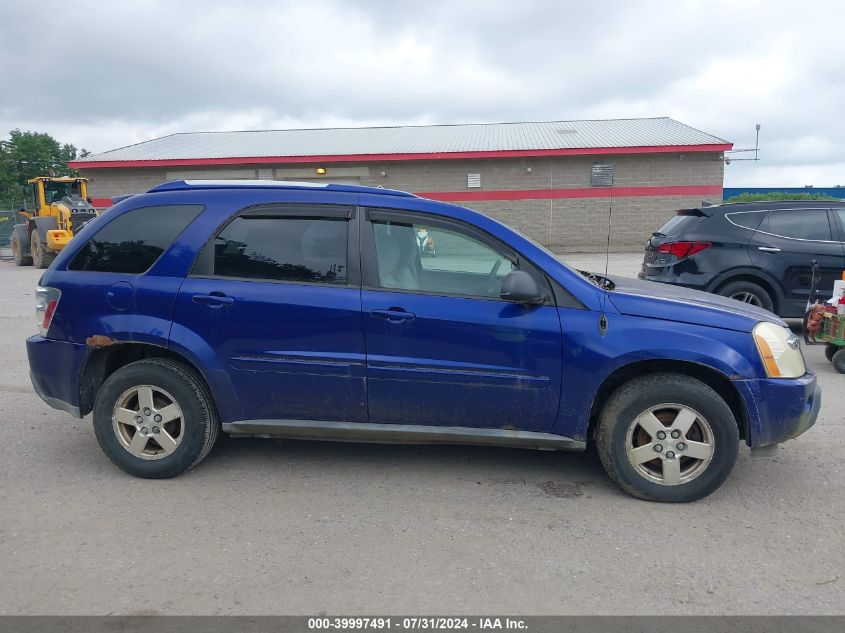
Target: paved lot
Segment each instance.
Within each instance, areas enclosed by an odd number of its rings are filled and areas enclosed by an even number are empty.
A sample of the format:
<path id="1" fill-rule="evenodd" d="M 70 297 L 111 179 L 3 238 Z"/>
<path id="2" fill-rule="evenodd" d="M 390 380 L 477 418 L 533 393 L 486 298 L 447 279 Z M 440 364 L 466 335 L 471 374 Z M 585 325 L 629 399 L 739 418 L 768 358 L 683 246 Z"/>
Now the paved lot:
<path id="1" fill-rule="evenodd" d="M 781 447 L 775 459 L 751 462 L 746 448 L 728 484 L 707 500 L 686 506 L 657 505 L 631 499 L 611 486 L 594 455 L 466 447 L 414 447 L 223 439 L 202 466 L 173 481 L 142 481 L 119 472 L 99 451 L 88 419 L 80 422 L 41 403 L 30 389 L 23 340 L 35 330 L 32 303 L 38 272 L 0 262 L 0 346 L 0 614 L 275 614 L 358 613 L 681 614 L 685 613 L 782 614 L 845 613 L 845 424 L 845 376 L 836 375 L 817 347 L 807 354 L 824 387 L 825 402 L 818 425 L 803 437 Z M 631 274 L 637 270 L 639 255 L 612 255 L 610 271 Z M 576 255 L 565 258 L 579 266 L 603 270 L 603 257 Z"/>

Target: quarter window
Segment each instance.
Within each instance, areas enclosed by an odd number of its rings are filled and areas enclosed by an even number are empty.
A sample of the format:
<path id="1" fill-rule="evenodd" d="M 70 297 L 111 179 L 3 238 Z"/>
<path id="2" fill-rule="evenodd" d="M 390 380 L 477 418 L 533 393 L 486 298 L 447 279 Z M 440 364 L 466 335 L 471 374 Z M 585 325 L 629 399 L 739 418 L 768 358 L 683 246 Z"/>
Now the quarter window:
<path id="1" fill-rule="evenodd" d="M 726 214 L 729 220 L 738 226 L 754 230 L 756 230 L 764 219 L 767 213 L 763 212 L 737 212 L 735 213 Z"/>
<path id="2" fill-rule="evenodd" d="M 828 241 L 832 239 L 827 213 L 825 209 L 809 209 L 805 210 L 778 210 L 770 211 L 767 218 L 760 226 L 759 231 L 779 236 L 796 239 L 820 241 Z"/>
<path id="3" fill-rule="evenodd" d="M 309 218 L 251 217 L 247 215 L 235 218 L 214 241 L 214 259 L 213 272 L 215 276 L 282 281 L 340 284 L 345 284 L 347 277 L 347 247 L 348 221 L 343 218 Z"/>
<path id="4" fill-rule="evenodd" d="M 139 274 L 147 271 L 201 212 L 204 207 L 200 205 L 173 205 L 137 208 L 120 215 L 95 233 L 73 258 L 68 266 L 68 270 Z"/>
<path id="5" fill-rule="evenodd" d="M 517 269 L 517 264 L 507 256 L 468 234 L 447 228 L 438 228 L 421 224 L 377 220 L 372 222 L 374 234 L 379 287 L 383 288 L 427 292 L 450 295 L 496 298 L 500 296 L 502 280 L 511 271 Z"/>

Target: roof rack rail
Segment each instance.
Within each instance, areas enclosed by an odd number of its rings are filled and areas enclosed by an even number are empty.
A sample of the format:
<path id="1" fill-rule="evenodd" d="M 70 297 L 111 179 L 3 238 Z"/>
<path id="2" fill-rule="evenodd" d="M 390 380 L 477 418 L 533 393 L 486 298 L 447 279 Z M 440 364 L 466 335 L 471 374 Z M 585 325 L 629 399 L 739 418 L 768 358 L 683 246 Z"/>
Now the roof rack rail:
<path id="1" fill-rule="evenodd" d="M 148 190 L 148 193 L 197 189 L 250 188 L 277 189 L 304 189 L 308 188 L 323 189 L 330 191 L 356 193 L 365 193 L 404 197 L 418 197 L 411 193 L 379 187 L 314 182 L 260 180 L 172 180 L 158 185 Z"/>

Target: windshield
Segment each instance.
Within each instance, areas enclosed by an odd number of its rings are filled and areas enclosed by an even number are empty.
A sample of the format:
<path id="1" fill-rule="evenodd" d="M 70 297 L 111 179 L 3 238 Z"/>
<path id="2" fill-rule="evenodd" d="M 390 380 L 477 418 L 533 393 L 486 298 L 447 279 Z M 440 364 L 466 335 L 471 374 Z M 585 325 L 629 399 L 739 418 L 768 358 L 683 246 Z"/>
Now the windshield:
<path id="1" fill-rule="evenodd" d="M 80 187 L 79 182 L 66 182 L 44 181 L 45 203 L 50 204 L 56 202 L 67 196 L 80 196 Z"/>

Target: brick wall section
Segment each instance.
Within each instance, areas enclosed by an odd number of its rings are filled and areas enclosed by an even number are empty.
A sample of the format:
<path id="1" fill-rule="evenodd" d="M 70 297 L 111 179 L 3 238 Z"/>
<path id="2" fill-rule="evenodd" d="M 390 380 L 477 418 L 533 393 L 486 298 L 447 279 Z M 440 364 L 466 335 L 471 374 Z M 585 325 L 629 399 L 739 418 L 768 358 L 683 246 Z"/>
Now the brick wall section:
<path id="1" fill-rule="evenodd" d="M 717 153 L 633 155 L 400 162 L 327 164 L 327 179 L 334 174 L 360 174 L 361 184 L 417 192 L 448 192 L 590 188 L 590 168 L 593 163 L 612 163 L 614 167 L 614 185 L 618 187 L 708 185 L 722 186 L 724 170 L 722 155 Z M 462 203 L 512 226 L 557 252 L 592 252 L 604 250 L 610 198 L 576 198 L 466 202 Z M 611 243 L 612 250 L 639 250 L 652 231 L 659 229 L 677 209 L 699 205 L 704 200 L 719 202 L 721 196 L 647 196 L 614 198 Z M 91 179 L 90 192 L 93 197 L 106 197 L 141 192 L 169 178 L 167 168 L 85 169 L 82 174 Z M 307 180 L 320 180 L 313 171 L 316 166 L 301 165 L 223 166 L 218 171 L 221 177 L 230 177 L 234 169 L 244 178 L 266 177 L 271 167 L 276 179 L 303 178 L 303 174 L 313 173 Z M 178 177 L 214 178 L 215 170 L 211 165 L 196 168 L 178 167 Z M 467 189 L 467 173 L 481 173 L 481 189 Z"/>

